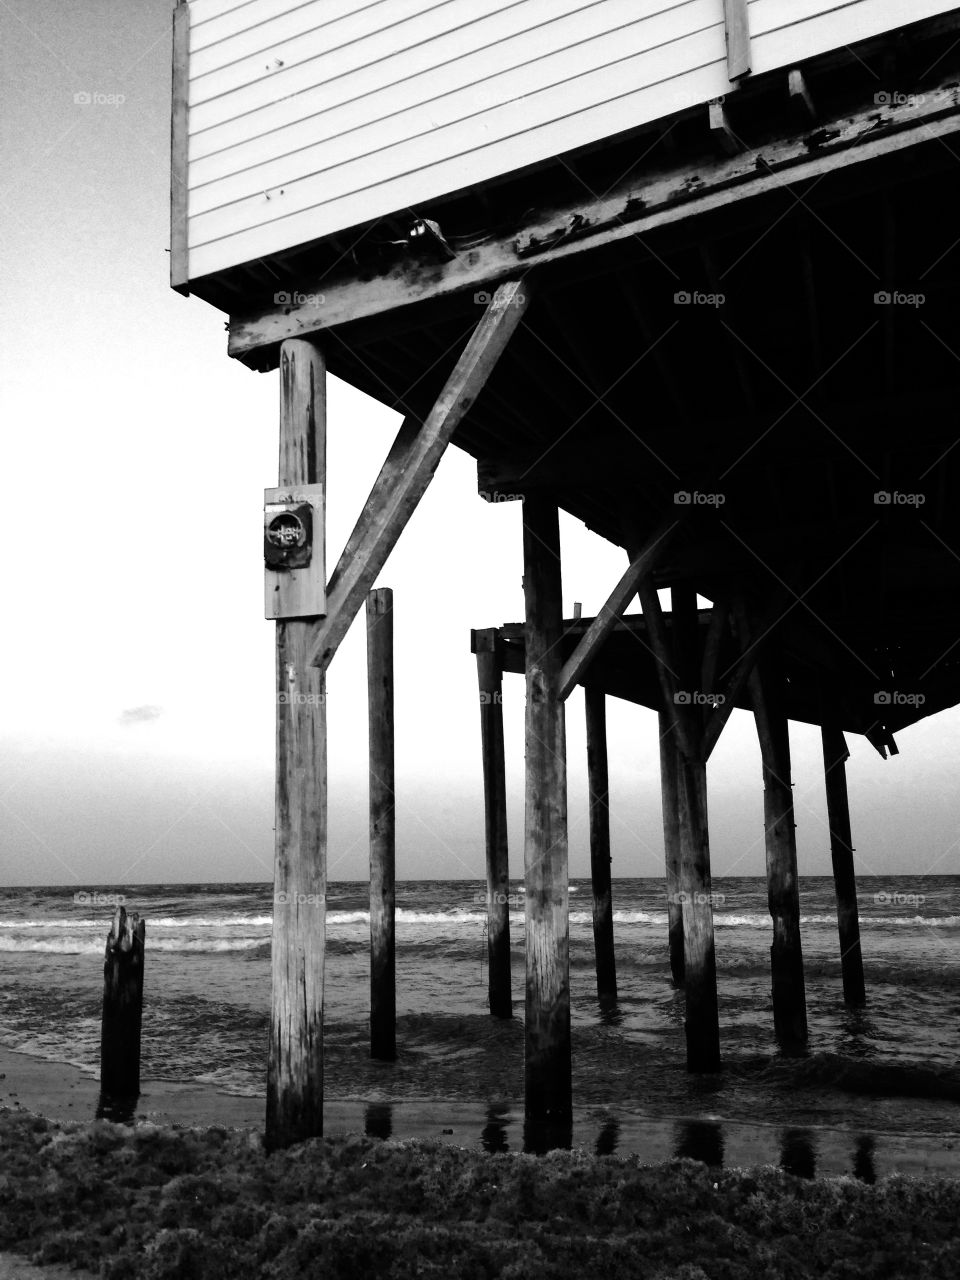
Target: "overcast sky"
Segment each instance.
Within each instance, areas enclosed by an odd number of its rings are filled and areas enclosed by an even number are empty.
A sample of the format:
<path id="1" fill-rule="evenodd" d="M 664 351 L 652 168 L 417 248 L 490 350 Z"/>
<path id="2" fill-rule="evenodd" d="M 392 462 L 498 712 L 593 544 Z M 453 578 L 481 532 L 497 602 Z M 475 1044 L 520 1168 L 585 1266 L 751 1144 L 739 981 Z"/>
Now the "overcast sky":
<path id="1" fill-rule="evenodd" d="M 277 482 L 277 374 L 257 375 L 228 359 L 222 314 L 168 290 L 170 0 L 0 0 L 2 196 L 2 525 L 6 606 L 0 640 L 0 883 L 89 885 L 272 879 L 274 626 L 262 618 L 262 489 Z M 379 580 L 395 592 L 399 878 L 484 876 L 477 682 L 468 630 L 522 619 L 520 505 L 488 506 L 477 497 L 475 462 L 452 449 Z M 958 871 L 960 716 L 951 711 L 899 735 L 900 757 L 885 762 L 860 738 L 850 738 L 849 778 L 854 837 L 861 874 Z M 364 879 L 367 867 L 365 645 L 361 618 L 339 651 L 329 674 L 330 876 Z M 614 873 L 654 876 L 663 866 L 656 716 L 648 711 L 613 702 L 609 708 Z M 714 874 L 762 874 L 764 863 L 760 763 L 751 718 L 736 711 L 709 766 Z M 330 384 L 328 565 L 333 566 L 400 420 L 393 413 L 333 379 Z M 800 872 L 822 874 L 830 870 L 819 732 L 792 726 Z M 624 566 L 623 554 L 563 517 L 564 606 L 595 613 Z M 571 875 L 589 873 L 582 694 L 567 704 Z M 523 682 L 508 676 L 505 697 L 513 875 L 522 871 Z"/>

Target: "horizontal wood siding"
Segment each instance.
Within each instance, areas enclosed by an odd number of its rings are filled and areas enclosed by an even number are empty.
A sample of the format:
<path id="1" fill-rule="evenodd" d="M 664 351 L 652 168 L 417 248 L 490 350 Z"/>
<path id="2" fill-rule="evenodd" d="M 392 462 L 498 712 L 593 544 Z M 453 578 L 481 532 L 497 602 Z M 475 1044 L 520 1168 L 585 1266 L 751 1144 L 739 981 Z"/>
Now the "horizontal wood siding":
<path id="1" fill-rule="evenodd" d="M 749 15 L 752 49 L 752 71 L 754 75 L 798 63 L 826 52 L 859 42 L 886 31 L 950 11 L 955 5 L 940 0 L 793 0 L 750 0 Z M 877 81 L 878 91 L 889 87 Z"/>
<path id="2" fill-rule="evenodd" d="M 191 0 L 189 102 L 189 274 L 194 278 L 403 210 L 685 109 L 731 91 L 727 77 L 723 0 L 360 0 Z M 938 0 L 750 0 L 749 15 L 754 75 L 953 7 Z"/>

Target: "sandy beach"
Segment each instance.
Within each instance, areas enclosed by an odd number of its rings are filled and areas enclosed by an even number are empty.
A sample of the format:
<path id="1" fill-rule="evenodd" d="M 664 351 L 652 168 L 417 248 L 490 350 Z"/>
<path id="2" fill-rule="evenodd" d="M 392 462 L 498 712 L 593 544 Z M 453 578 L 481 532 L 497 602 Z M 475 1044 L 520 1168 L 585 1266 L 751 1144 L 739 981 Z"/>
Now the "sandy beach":
<path id="1" fill-rule="evenodd" d="M 98 1081 L 79 1070 L 6 1051 L 0 1054 L 0 1277 L 29 1277 L 26 1261 L 55 1269 L 48 1280 L 69 1266 L 103 1277 L 159 1277 L 432 1276 L 572 1277 L 586 1274 L 720 1280 L 758 1277 L 869 1276 L 953 1277 L 960 1272 L 960 1183 L 949 1138 L 938 1151 L 928 1134 L 925 1173 L 888 1173 L 887 1168 L 918 1163 L 903 1135 L 861 1150 L 859 1174 L 832 1171 L 833 1153 L 854 1146 L 851 1135 L 815 1133 L 812 1148 L 794 1134 L 797 1175 L 777 1166 L 784 1158 L 783 1134 L 768 1126 L 727 1126 L 701 1133 L 703 1159 L 673 1158 L 678 1126 L 620 1123 L 618 1155 L 597 1155 L 598 1118 L 585 1111 L 574 1123 L 572 1148 L 538 1156 L 520 1153 L 520 1119 L 504 1107 L 500 1137 L 510 1150 L 490 1154 L 490 1113 L 479 1106 L 409 1100 L 393 1108 L 350 1099 L 329 1104 L 324 1139 L 268 1155 L 261 1144 L 262 1101 L 184 1085 L 146 1082 L 133 1125 L 95 1119 Z M 643 1141 L 645 1157 L 627 1148 Z"/>

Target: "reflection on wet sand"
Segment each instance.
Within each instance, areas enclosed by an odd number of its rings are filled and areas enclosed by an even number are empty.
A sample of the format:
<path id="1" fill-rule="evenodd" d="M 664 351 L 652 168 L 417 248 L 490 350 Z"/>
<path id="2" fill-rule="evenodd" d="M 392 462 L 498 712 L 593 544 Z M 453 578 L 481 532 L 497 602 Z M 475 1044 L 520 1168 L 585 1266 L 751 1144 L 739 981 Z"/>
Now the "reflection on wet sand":
<path id="1" fill-rule="evenodd" d="M 724 1141 L 721 1123 L 711 1120 L 687 1120 L 676 1123 L 675 1157 L 699 1160 L 711 1167 L 723 1168 L 724 1152 Z"/>
<path id="2" fill-rule="evenodd" d="M 572 1150 L 573 1129 L 572 1120 L 542 1121 L 534 1121 L 527 1119 L 524 1123 L 524 1152 L 528 1154 L 542 1155 L 554 1150 Z"/>
<path id="3" fill-rule="evenodd" d="M 606 1156 L 615 1154 L 619 1143 L 620 1133 L 620 1121 L 614 1117 L 603 1122 L 597 1137 L 595 1145 L 595 1155 L 600 1156 Z"/>
<path id="4" fill-rule="evenodd" d="M 814 1178 L 816 1173 L 816 1158 L 815 1135 L 809 1129 L 792 1128 L 784 1130 L 781 1136 L 781 1152 L 780 1167 L 793 1175 L 810 1179 Z"/>
<path id="5" fill-rule="evenodd" d="M 869 1184 L 875 1183 L 877 1177 L 874 1163 L 875 1139 L 872 1135 L 862 1134 L 857 1137 L 854 1155 L 853 1173 L 856 1177 Z"/>
<path id="6" fill-rule="evenodd" d="M 505 1106 L 492 1106 L 487 1109 L 486 1118 L 486 1123 L 481 1133 L 481 1143 L 485 1151 L 491 1154 L 506 1153 L 509 1149 L 506 1133 L 510 1121 L 509 1108 Z"/>
<path id="7" fill-rule="evenodd" d="M 386 1103 L 371 1103 L 366 1107 L 364 1128 L 366 1136 L 387 1140 L 392 1136 L 393 1129 L 392 1106 Z"/>
<path id="8" fill-rule="evenodd" d="M 117 1097 L 101 1090 L 96 1111 L 96 1119 L 104 1119 L 115 1123 L 129 1125 L 134 1123 L 139 1096 L 127 1097 Z"/>

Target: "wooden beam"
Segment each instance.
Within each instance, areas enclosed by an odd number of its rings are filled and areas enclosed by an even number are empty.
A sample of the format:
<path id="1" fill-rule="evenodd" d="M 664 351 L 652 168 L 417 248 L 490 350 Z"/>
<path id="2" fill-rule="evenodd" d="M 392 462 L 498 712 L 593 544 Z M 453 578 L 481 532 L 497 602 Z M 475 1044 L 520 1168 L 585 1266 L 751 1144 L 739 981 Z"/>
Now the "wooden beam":
<path id="1" fill-rule="evenodd" d="M 272 945 L 272 984 L 265 1141 L 270 1150 L 323 1134 L 323 981 L 324 977 L 327 813 L 327 770 L 325 676 L 308 661 L 313 620 L 296 620 L 276 623 L 277 690 L 275 876 Z M 292 339 L 284 343 L 281 355 L 280 450 L 279 484 L 324 483 L 326 424 L 325 365 L 320 351 L 306 340 Z"/>
<path id="2" fill-rule="evenodd" d="M 473 632 L 473 647 L 476 654 L 479 692 L 485 824 L 488 969 L 488 999 L 491 1016 L 502 1018 L 512 1018 L 509 894 L 509 870 L 502 695 L 502 676 L 496 627 Z"/>
<path id="3" fill-rule="evenodd" d="M 654 571 L 672 542 L 680 523 L 678 517 L 668 517 L 652 533 L 639 553 L 631 559 L 631 563 L 591 623 L 562 669 L 559 689 L 560 697 L 565 700 L 581 680 L 615 624 L 637 592 L 639 584 L 644 577 Z"/>
<path id="4" fill-rule="evenodd" d="M 311 664 L 326 669 L 376 578 L 423 495 L 458 424 L 475 401 L 524 314 L 529 296 L 529 283 L 511 282 L 500 285 L 428 417 L 419 429 L 404 423 L 327 588 L 327 614 L 315 630 L 310 656 Z"/>
<path id="5" fill-rule="evenodd" d="M 754 218 L 748 203 L 773 192 L 782 192 L 786 180 L 793 185 L 813 181 L 844 167 L 863 164 L 937 138 L 947 141 L 960 131 L 960 111 L 947 80 L 923 94 L 881 109 L 883 127 L 878 129 L 878 108 L 872 101 L 858 111 L 831 122 L 814 149 L 795 134 L 705 166 L 700 159 L 639 182 L 635 179 L 620 184 L 598 200 L 569 202 L 549 210 L 525 232 L 522 244 L 514 231 L 500 236 L 449 263 L 433 265 L 428 272 L 405 263 L 369 281 L 352 276 L 334 280 L 318 275 L 315 291 L 324 295 L 324 303 L 271 307 L 246 316 L 232 315 L 229 326 L 229 354 L 264 367 L 264 351 L 269 358 L 284 338 L 312 333 L 439 298 L 470 293 L 516 275 L 519 257 L 534 257 L 537 263 L 557 262 L 637 237 L 676 223 L 690 223 L 693 238 L 698 218 L 737 203 L 744 219 Z M 550 230 L 582 217 L 585 233 L 558 241 L 551 238 Z"/>
<path id="6" fill-rule="evenodd" d="M 557 504 L 542 496 L 530 497 L 523 505 L 526 703 L 525 724 L 525 925 L 526 985 L 525 1050 L 525 1113 L 534 1125 L 568 1124 L 572 1116 L 569 970 L 568 863 L 564 705 L 559 696 L 560 646 L 562 631 L 559 524 Z"/>
<path id="7" fill-rule="evenodd" d="M 641 580 L 638 591 L 651 649 L 654 656 L 664 709 L 673 717 L 677 742 L 681 753 L 689 759 L 696 759 L 700 757 L 701 746 L 686 705 L 678 697 L 681 691 L 677 676 L 674 655 L 656 589 L 649 577 Z"/>
<path id="8" fill-rule="evenodd" d="M 865 983 L 860 938 L 858 909 L 845 766 L 849 754 L 842 731 L 833 715 L 825 707 L 821 729 L 832 864 L 836 898 L 843 991 L 845 1004 L 855 1007 L 865 1003 Z"/>
<path id="9" fill-rule="evenodd" d="M 725 598 L 719 598 L 714 601 L 703 649 L 703 657 L 701 667 L 701 688 L 706 694 L 714 693 L 721 646 L 728 619 L 728 605 Z"/>
<path id="10" fill-rule="evenodd" d="M 664 835 L 669 956 L 672 979 L 676 986 L 682 986 L 684 978 L 684 931 L 680 876 L 681 854 L 679 800 L 679 757 L 673 730 L 674 715 L 661 709 L 659 713 L 659 735 L 662 813 Z"/>
<path id="11" fill-rule="evenodd" d="M 722 153 L 730 156 L 738 154 L 744 150 L 730 126 L 723 103 L 717 99 L 708 103 L 708 117 L 709 127 L 714 143 Z"/>
<path id="12" fill-rule="evenodd" d="M 730 80 L 734 82 L 751 71 L 751 51 L 748 12 L 748 0 L 724 0 L 725 33 L 727 52 L 727 73 Z"/>
<path id="13" fill-rule="evenodd" d="M 189 40 L 190 12 L 187 0 L 179 0 L 173 12 L 170 204 L 171 228 L 170 259 L 170 283 L 172 288 L 183 294 L 189 294 L 188 225 L 188 138 Z"/>
<path id="14" fill-rule="evenodd" d="M 817 118 L 817 112 L 802 71 L 798 67 L 788 71 L 788 95 L 791 106 L 796 116 L 808 125 L 814 123 Z"/>
<path id="15" fill-rule="evenodd" d="M 784 589 L 775 592 L 774 600 L 754 630 L 749 629 L 745 607 L 741 598 L 736 605 L 740 640 L 743 647 L 741 655 L 706 719 L 703 742 L 704 759 L 708 761 L 734 709 L 747 686 L 767 637 L 783 616 L 793 605 L 788 605 L 788 592 Z"/>
<path id="16" fill-rule="evenodd" d="M 603 691 L 593 686 L 587 686 L 584 691 L 585 703 L 591 873 L 593 905 L 593 923 L 598 999 L 602 1005 L 614 1004 L 617 999 L 617 987 L 614 942 L 611 872 L 609 794 L 605 699 Z"/>
<path id="17" fill-rule="evenodd" d="M 788 1052 L 801 1052 L 808 1036 L 801 938 L 796 839 L 791 777 L 788 723 L 784 708 L 785 684 L 781 664 L 768 651 L 751 673 L 750 686 L 762 760 L 766 857 L 769 908 L 773 924 L 773 939 L 771 947 L 772 988 L 775 1031 L 781 1046 Z"/>
<path id="18" fill-rule="evenodd" d="M 395 891 L 395 784 L 393 630 L 393 591 L 387 587 L 370 591 L 366 601 L 369 747 L 370 937 L 370 1050 L 372 1058 L 389 1061 L 396 1058 Z"/>

